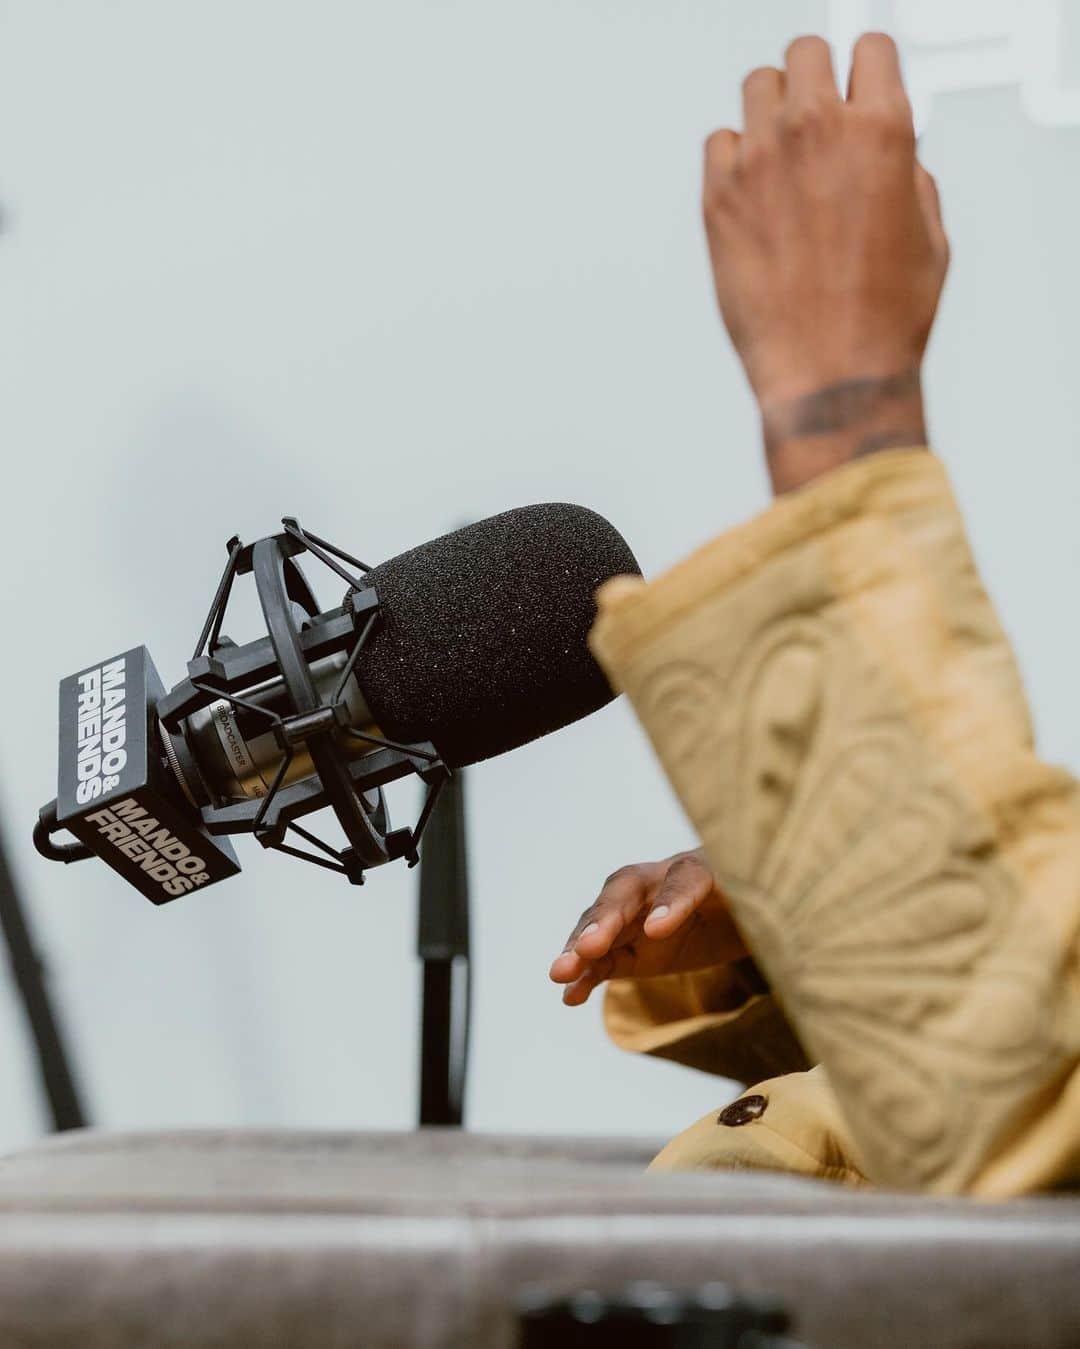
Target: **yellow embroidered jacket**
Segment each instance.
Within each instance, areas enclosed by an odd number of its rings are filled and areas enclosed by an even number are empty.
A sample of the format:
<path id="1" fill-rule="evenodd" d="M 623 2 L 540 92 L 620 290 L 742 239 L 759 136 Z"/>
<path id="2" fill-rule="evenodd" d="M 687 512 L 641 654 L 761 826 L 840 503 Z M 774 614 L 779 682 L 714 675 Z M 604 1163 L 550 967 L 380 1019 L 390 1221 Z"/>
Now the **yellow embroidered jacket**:
<path id="1" fill-rule="evenodd" d="M 752 966 L 612 985 L 607 995 L 607 1025 L 618 1043 L 760 1084 L 727 1126 L 713 1113 L 671 1143 L 655 1165 L 765 1165 L 931 1192 L 1008 1195 L 1080 1180 L 1080 790 L 1071 775 L 1039 760 L 1015 659 L 976 568 L 942 463 L 919 448 L 881 453 L 835 470 L 717 539 L 653 582 L 621 577 L 602 588 L 592 646 L 614 685 L 626 692 L 700 838 L 754 958 Z"/>

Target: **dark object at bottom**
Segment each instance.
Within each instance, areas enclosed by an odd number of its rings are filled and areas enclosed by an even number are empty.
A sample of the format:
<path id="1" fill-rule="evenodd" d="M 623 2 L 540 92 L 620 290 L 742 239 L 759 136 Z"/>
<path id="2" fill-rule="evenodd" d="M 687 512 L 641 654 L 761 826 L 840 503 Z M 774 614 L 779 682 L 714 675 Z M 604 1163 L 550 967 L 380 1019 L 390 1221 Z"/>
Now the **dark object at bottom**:
<path id="1" fill-rule="evenodd" d="M 554 1296 L 542 1289 L 527 1289 L 519 1296 L 523 1349 L 642 1349 L 801 1349 L 784 1336 L 790 1319 L 780 1307 L 764 1299 L 746 1300 L 736 1298 L 721 1285 L 711 1284 L 693 1291 L 675 1291 L 653 1283 L 634 1283 L 617 1295 L 585 1290 L 567 1297 Z"/>

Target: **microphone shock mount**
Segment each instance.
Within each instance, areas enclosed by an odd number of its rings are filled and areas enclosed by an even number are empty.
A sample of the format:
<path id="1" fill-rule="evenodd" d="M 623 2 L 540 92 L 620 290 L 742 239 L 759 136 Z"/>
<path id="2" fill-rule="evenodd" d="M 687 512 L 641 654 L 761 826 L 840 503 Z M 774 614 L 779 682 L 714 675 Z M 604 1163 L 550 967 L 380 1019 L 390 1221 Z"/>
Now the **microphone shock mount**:
<path id="1" fill-rule="evenodd" d="M 98 855 L 157 904 L 236 874 L 240 869 L 228 835 L 252 833 L 261 845 L 342 874 L 353 884 L 362 884 L 366 870 L 397 858 L 417 863 L 417 846 L 449 771 L 430 742 L 403 744 L 385 737 L 373 723 L 354 675 L 358 659 L 381 617 L 377 591 L 348 569 L 371 570 L 364 563 L 285 517 L 282 532 L 247 545 L 230 538 L 227 562 L 183 680 L 166 693 L 146 647 L 138 647 L 61 680 L 58 797 L 43 808 L 33 837 L 39 853 L 67 863 Z M 252 575 L 268 635 L 239 646 L 221 633 L 235 579 Z M 391 829 L 382 787 L 413 772 L 428 788 L 414 826 Z M 296 559 L 307 552 L 348 584 L 344 605 L 322 613 Z M 323 808 L 331 810 L 346 838 L 337 848 L 296 822 Z M 78 843 L 57 842 L 52 835 L 65 828 Z"/>

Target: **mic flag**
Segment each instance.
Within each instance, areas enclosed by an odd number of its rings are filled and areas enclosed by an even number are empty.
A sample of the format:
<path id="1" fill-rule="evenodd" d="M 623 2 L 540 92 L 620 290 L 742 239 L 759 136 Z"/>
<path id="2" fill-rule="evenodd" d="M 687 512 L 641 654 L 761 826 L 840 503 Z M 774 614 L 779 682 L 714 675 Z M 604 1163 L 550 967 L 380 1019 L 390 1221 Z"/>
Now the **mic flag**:
<path id="1" fill-rule="evenodd" d="M 55 808 L 57 826 L 68 830 L 151 900 L 159 904 L 240 872 L 234 849 L 226 838 L 213 839 L 198 816 L 176 800 L 176 782 L 161 754 L 156 709 L 165 691 L 146 647 L 137 647 L 62 680 L 59 689 L 59 756 L 58 793 Z"/>

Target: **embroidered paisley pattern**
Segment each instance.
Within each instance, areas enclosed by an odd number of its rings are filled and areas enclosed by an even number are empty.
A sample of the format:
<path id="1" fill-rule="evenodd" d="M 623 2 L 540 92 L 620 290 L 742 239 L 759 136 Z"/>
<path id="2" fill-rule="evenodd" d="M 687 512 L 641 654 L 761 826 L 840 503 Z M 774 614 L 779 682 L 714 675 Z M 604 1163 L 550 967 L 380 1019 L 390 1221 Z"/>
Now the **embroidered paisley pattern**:
<path id="1" fill-rule="evenodd" d="M 1039 925 L 1024 922 L 1017 879 L 999 857 L 992 823 L 964 794 L 887 666 L 859 642 L 855 626 L 823 605 L 761 603 L 745 593 L 792 594 L 758 576 L 672 626 L 620 674 L 703 841 L 744 932 L 811 1053 L 824 1061 L 872 1177 L 883 1184 L 960 1189 L 1061 1059 L 1048 1025 L 1054 959 Z"/>

